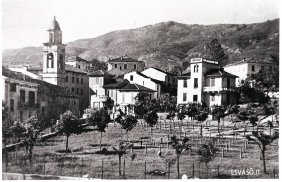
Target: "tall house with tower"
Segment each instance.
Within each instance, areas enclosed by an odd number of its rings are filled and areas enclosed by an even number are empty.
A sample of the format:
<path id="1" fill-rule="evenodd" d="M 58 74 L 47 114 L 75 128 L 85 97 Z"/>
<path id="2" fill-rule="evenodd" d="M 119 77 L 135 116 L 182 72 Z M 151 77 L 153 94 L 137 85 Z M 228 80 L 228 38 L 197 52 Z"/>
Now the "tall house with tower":
<path id="1" fill-rule="evenodd" d="M 83 110 L 89 106 L 89 77 L 86 72 L 81 69 L 65 64 L 65 56 L 66 54 L 65 49 L 66 45 L 62 43 L 62 32 L 59 24 L 55 17 L 54 17 L 48 30 L 49 37 L 49 41 L 43 44 L 43 69 L 41 74 L 43 81 L 56 85 L 62 86 L 68 89 L 70 93 L 75 94 L 80 97 L 79 107 L 80 105 L 80 112 L 79 116 L 83 114 Z"/>

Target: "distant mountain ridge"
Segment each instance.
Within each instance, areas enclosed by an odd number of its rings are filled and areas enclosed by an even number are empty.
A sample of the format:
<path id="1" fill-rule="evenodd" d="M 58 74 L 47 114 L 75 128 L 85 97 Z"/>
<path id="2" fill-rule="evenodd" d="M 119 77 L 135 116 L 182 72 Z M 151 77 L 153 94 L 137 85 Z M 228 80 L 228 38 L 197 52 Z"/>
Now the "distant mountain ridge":
<path id="1" fill-rule="evenodd" d="M 170 21 L 142 27 L 134 29 L 114 31 L 95 38 L 82 39 L 67 43 L 66 52 L 66 57 L 77 55 L 84 59 L 89 60 L 96 59 L 100 61 L 106 61 L 111 58 L 127 55 L 136 59 L 145 61 L 147 67 L 153 66 L 159 68 L 166 69 L 170 69 L 174 66 L 181 66 L 183 62 L 187 61 L 193 57 L 203 56 L 208 43 L 212 38 L 216 38 L 224 52 L 228 58 L 220 64 L 226 64 L 232 62 L 236 62 L 246 58 L 252 57 L 256 59 L 271 59 L 275 61 L 279 61 L 279 18 L 261 23 L 247 24 L 227 24 L 205 25 L 188 25 Z M 31 66 L 42 66 L 42 47 L 25 47 L 20 49 L 9 49 L 3 51 L 3 65 L 10 66 L 20 66 L 24 65 Z"/>

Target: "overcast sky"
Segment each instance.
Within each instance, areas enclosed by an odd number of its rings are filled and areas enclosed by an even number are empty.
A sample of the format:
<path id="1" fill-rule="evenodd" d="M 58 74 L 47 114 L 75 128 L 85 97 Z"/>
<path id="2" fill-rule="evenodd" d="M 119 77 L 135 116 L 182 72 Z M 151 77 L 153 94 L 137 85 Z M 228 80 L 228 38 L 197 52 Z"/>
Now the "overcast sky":
<path id="1" fill-rule="evenodd" d="M 3 41 L 2 48 L 16 48 L 28 46 L 39 46 L 48 39 L 46 30 L 55 15 L 63 32 L 63 42 L 67 42 L 85 38 L 93 38 L 111 31 L 123 29 L 134 28 L 166 21 L 174 21 L 187 24 L 197 24 L 242 23 L 246 24 L 251 23 L 261 22 L 274 19 L 279 17 L 279 8 L 278 6 L 279 0 L 3 0 L 2 5 L 2 37 Z"/>

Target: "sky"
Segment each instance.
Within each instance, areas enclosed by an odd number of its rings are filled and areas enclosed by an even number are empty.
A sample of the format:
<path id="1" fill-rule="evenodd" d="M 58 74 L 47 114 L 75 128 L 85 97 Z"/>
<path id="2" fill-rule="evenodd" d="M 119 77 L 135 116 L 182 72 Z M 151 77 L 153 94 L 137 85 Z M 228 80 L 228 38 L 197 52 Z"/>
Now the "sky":
<path id="1" fill-rule="evenodd" d="M 220 23 L 243 24 L 256 23 L 279 18 L 279 0 L 2 0 L 2 49 L 26 47 L 27 46 L 38 46 L 47 41 L 47 28 L 55 15 L 63 32 L 63 43 L 85 38 L 93 38 L 115 30 L 136 28 L 152 24 L 169 21 L 174 21 L 187 24 L 216 24 Z"/>

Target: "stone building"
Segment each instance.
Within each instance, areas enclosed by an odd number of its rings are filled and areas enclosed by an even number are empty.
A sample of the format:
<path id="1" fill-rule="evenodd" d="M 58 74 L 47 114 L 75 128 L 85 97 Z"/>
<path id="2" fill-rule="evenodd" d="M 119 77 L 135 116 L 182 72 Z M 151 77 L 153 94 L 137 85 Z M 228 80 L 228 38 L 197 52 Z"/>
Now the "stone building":
<path id="1" fill-rule="evenodd" d="M 123 71 L 125 73 L 131 72 L 132 71 L 136 71 L 140 72 L 144 70 L 145 66 L 145 63 L 143 61 L 139 61 L 130 57 L 126 56 L 124 56 L 114 59 L 110 59 L 108 62 L 108 71 L 115 69 L 117 69 Z"/>

